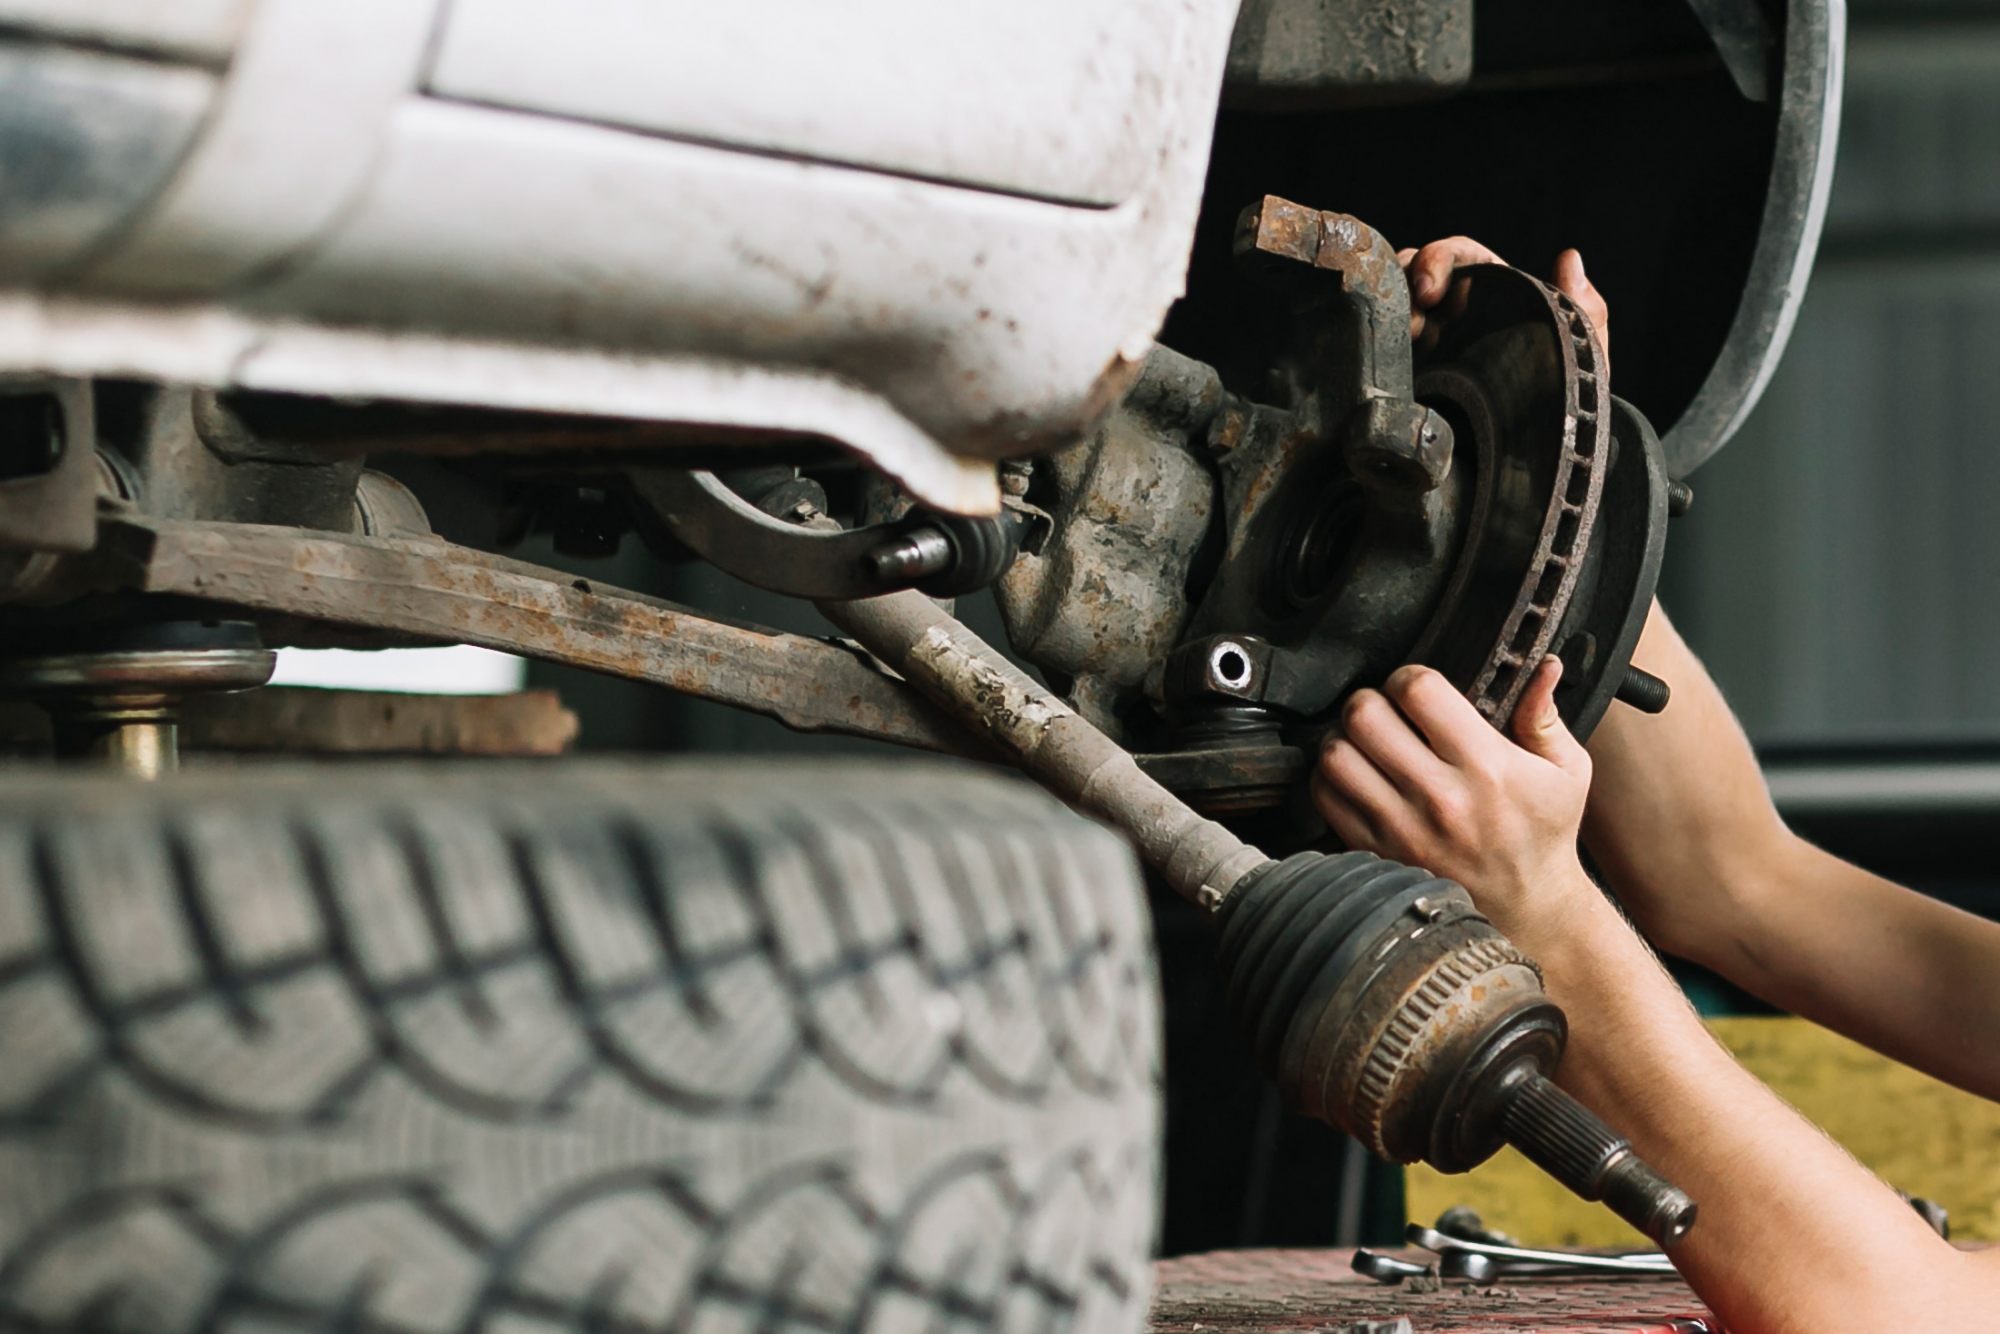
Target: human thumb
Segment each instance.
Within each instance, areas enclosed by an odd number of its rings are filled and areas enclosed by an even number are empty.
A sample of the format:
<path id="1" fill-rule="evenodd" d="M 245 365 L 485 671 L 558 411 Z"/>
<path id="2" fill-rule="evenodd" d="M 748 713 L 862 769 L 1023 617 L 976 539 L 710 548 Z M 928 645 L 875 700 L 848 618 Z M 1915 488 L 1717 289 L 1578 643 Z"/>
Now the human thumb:
<path id="1" fill-rule="evenodd" d="M 1576 248 L 1565 249 L 1558 257 L 1553 274 L 1555 286 L 1574 300 L 1582 297 L 1589 281 L 1586 274 L 1581 254 Z"/>
<path id="2" fill-rule="evenodd" d="M 1552 697 L 1562 675 L 1562 660 L 1552 655 L 1543 660 L 1517 704 L 1513 719 L 1514 738 L 1524 749 L 1565 769 L 1573 768 L 1584 752 L 1563 721 Z"/>

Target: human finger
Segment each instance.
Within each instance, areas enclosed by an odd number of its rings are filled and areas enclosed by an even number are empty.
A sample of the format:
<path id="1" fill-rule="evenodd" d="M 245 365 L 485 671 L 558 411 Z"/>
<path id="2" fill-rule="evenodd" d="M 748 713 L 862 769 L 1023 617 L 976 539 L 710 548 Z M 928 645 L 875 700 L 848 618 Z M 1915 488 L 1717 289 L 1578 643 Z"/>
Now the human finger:
<path id="1" fill-rule="evenodd" d="M 1368 851 L 1379 851 L 1382 843 L 1374 827 L 1354 805 L 1336 792 L 1322 774 L 1315 773 L 1310 784 L 1314 807 L 1330 829 L 1347 848 Z"/>
<path id="2" fill-rule="evenodd" d="M 1513 735 L 1523 748 L 1565 770 L 1588 769 L 1587 753 L 1563 722 L 1553 696 L 1562 675 L 1562 661 L 1551 654 L 1539 665 L 1517 704 L 1512 722 Z"/>
<path id="3" fill-rule="evenodd" d="M 1578 307 L 1595 328 L 1607 359 L 1610 354 L 1608 304 L 1588 277 L 1579 251 L 1571 247 L 1558 256 L 1553 274 L 1554 285 Z"/>
<path id="4" fill-rule="evenodd" d="M 1482 263 L 1505 263 L 1493 250 L 1470 237 L 1455 236 L 1431 242 L 1420 248 L 1406 267 L 1412 292 L 1413 305 L 1427 309 L 1444 297 L 1452 274 L 1457 268 Z"/>
<path id="5" fill-rule="evenodd" d="M 1343 737 L 1331 742 L 1322 753 L 1320 771 L 1333 793 L 1351 805 L 1378 830 L 1391 823 L 1397 813 L 1408 804 L 1392 783 L 1358 746 Z"/>
<path id="6" fill-rule="evenodd" d="M 1411 724 L 1383 694 L 1375 690 L 1360 690 L 1350 697 L 1342 712 L 1342 730 L 1345 738 L 1361 749 L 1374 765 L 1405 795 L 1422 800 L 1450 779 L 1448 766 L 1439 758 Z"/>
<path id="7" fill-rule="evenodd" d="M 1475 767 L 1492 761 L 1495 746 L 1508 744 L 1446 678 L 1432 668 L 1412 663 L 1396 670 L 1384 684 L 1383 690 L 1428 742 L 1431 750 L 1448 765 L 1457 768 Z"/>

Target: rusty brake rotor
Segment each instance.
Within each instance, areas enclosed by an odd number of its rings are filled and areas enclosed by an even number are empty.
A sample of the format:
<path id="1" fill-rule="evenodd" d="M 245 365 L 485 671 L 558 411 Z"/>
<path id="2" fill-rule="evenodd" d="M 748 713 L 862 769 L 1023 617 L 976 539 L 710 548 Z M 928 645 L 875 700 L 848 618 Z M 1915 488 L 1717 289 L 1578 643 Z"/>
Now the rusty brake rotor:
<path id="1" fill-rule="evenodd" d="M 1535 667 L 1557 644 L 1598 525 L 1612 448 L 1610 403 L 1603 379 L 1604 355 L 1594 329 L 1567 297 L 1525 273 L 1496 264 L 1461 271 L 1463 313 L 1452 319 L 1416 381 L 1417 398 L 1451 421 L 1462 462 L 1477 469 L 1465 535 L 1450 581 L 1409 658 L 1435 666 L 1461 687 L 1483 716 L 1499 724 L 1508 720 Z"/>

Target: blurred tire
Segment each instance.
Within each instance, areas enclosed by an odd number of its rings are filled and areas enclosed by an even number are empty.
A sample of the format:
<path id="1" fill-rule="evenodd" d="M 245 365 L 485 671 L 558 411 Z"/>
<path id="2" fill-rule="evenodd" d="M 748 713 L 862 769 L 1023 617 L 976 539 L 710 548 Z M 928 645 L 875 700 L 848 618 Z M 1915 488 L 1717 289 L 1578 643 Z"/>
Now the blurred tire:
<path id="1" fill-rule="evenodd" d="M 187 773 L 160 785 L 17 770 L 0 777 L 0 1328 L 40 1331 L 390 1331 L 1139 1329 L 1146 1313 L 1156 1209 L 1158 1011 L 1151 941 L 1135 868 L 1121 842 L 1022 784 L 944 765 L 705 764 L 248 768 Z"/>

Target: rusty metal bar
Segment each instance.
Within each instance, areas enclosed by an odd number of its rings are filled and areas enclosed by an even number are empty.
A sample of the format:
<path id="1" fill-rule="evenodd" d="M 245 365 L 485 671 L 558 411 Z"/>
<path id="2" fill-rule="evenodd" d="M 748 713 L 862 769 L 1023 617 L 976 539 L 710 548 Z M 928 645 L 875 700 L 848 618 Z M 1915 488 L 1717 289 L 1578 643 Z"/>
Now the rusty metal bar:
<path id="1" fill-rule="evenodd" d="M 924 594 L 909 591 L 864 600 L 820 603 L 822 612 L 934 702 L 999 747 L 1002 753 L 1065 800 L 1110 822 L 1131 837 L 1145 861 L 1159 871 L 1176 892 L 1213 912 L 1244 875 L 1269 863 L 1264 854 L 1198 813 L 1141 770 L 1131 754 L 1014 666 Z"/>
<path id="2" fill-rule="evenodd" d="M 771 717 L 798 731 L 846 734 L 947 753 L 980 754 L 972 738 L 858 653 L 836 642 L 723 622 L 684 608 L 559 572 L 435 540 L 358 537 L 280 527 L 123 518 L 103 522 L 98 555 L 101 581 L 147 593 L 183 596 L 337 625 L 388 631 L 421 639 L 470 644 L 646 682 Z"/>
<path id="3" fill-rule="evenodd" d="M 437 696 L 364 690 L 269 686 L 254 691 L 192 698 L 183 705 L 181 716 L 182 751 L 358 756 L 413 755 L 517 757 L 564 755 L 578 737 L 579 721 L 553 690 L 534 689 L 499 695 Z"/>

